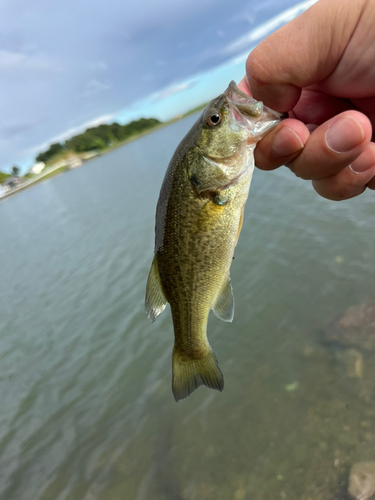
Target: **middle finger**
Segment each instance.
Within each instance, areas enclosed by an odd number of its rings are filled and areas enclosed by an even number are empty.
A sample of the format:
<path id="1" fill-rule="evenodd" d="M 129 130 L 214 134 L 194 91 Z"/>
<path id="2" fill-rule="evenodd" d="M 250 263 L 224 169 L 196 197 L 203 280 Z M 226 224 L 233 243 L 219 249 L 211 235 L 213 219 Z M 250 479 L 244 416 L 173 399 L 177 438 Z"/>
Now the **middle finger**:
<path id="1" fill-rule="evenodd" d="M 303 149 L 298 156 L 286 165 L 299 177 L 306 179 L 315 180 L 334 175 L 358 158 L 366 148 L 371 139 L 372 131 L 371 124 L 367 117 L 361 113 L 356 111 L 346 111 L 319 126 L 312 132 Z"/>

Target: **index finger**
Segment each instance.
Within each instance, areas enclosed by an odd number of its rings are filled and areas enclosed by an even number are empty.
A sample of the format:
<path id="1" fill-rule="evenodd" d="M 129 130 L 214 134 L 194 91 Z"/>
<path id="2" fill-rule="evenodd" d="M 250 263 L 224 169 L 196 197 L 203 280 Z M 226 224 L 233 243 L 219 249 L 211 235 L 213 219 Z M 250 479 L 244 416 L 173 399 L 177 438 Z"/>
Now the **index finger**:
<path id="1" fill-rule="evenodd" d="M 332 72 L 339 62 L 361 15 L 364 1 L 341 0 L 339 10 L 336 0 L 320 0 L 305 12 L 272 34 L 264 40 L 250 53 L 246 65 L 247 77 L 251 92 L 255 99 L 263 101 L 266 105 L 280 112 L 288 112 L 295 106 L 300 97 L 301 89 L 325 80 Z"/>

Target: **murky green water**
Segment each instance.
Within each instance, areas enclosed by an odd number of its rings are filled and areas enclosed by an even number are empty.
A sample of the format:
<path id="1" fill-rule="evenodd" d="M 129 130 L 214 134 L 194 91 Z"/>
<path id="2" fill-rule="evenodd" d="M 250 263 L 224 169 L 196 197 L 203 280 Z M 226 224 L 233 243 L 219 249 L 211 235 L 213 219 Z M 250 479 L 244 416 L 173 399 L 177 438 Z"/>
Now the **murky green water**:
<path id="1" fill-rule="evenodd" d="M 351 305 L 374 300 L 375 269 L 374 192 L 341 204 L 321 200 L 307 183 L 301 182 L 285 169 L 270 173 L 256 172 L 232 269 L 236 306 L 234 323 L 228 325 L 211 316 L 208 333 L 225 377 L 225 390 L 222 394 L 202 388 L 187 400 L 176 405 L 171 392 L 172 327 L 169 309 L 152 325 L 143 312 L 145 283 L 152 258 L 155 207 L 164 172 L 172 152 L 195 118 L 191 117 L 119 149 L 84 166 L 28 190 L 0 203 L 0 497 L 7 500 L 277 500 L 341 500 L 346 489 L 348 472 L 353 462 L 375 459 L 375 361 L 372 351 L 364 353 L 364 379 L 350 379 L 336 351 L 321 344 L 321 332 L 336 315 Z"/>

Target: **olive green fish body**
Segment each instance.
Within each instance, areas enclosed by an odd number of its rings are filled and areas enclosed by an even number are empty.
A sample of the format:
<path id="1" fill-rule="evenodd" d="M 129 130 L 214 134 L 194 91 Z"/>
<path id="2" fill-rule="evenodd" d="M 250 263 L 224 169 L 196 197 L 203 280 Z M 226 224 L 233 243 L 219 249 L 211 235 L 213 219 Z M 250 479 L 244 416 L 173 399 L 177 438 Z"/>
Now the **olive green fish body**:
<path id="1" fill-rule="evenodd" d="M 187 398 L 198 386 L 203 385 L 222 391 L 224 382 L 214 354 L 208 342 L 206 330 L 209 312 L 212 308 L 216 315 L 225 321 L 232 321 L 234 310 L 233 294 L 229 274 L 234 251 L 241 228 L 243 213 L 248 194 L 254 166 L 253 151 L 256 142 L 249 134 L 247 122 L 238 124 L 233 114 L 242 114 L 244 109 L 237 105 L 234 111 L 230 98 L 239 94 L 245 103 L 250 99 L 231 85 L 228 90 L 211 103 L 178 147 L 169 165 L 160 193 L 156 216 L 155 256 L 149 277 L 146 295 L 146 310 L 153 321 L 164 309 L 168 302 L 171 307 L 175 338 L 173 354 L 173 376 L 172 387 L 176 400 Z M 247 111 L 252 119 L 260 117 L 259 107 L 254 110 L 255 101 L 251 99 Z M 275 125 L 278 121 L 273 114 L 270 121 Z"/>
<path id="2" fill-rule="evenodd" d="M 214 307 L 224 283 L 228 279 L 230 267 L 237 239 L 240 221 L 250 185 L 251 171 L 246 172 L 239 183 L 231 188 L 231 200 L 220 206 L 215 199 L 197 195 L 190 181 L 186 177 L 183 161 L 169 172 L 173 177 L 169 194 L 161 191 L 161 195 L 168 197 L 168 203 L 166 216 L 157 229 L 162 234 L 161 243 L 156 249 L 160 278 L 166 298 L 171 306 L 176 337 L 176 347 L 193 355 L 195 350 L 199 351 L 208 348 L 205 329 L 209 311 Z"/>

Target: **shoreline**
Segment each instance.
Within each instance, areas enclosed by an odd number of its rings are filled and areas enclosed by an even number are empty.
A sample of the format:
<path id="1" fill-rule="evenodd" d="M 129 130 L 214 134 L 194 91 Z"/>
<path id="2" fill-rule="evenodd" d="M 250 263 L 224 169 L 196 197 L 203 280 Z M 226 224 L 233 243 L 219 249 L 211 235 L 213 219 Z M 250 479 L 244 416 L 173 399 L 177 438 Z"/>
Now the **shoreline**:
<path id="1" fill-rule="evenodd" d="M 37 184 L 42 181 L 54 178 L 67 172 L 81 167 L 98 157 L 106 154 L 118 148 L 154 132 L 186 117 L 187 114 L 180 117 L 177 117 L 154 127 L 152 129 L 146 130 L 134 136 L 119 142 L 101 151 L 97 155 L 82 161 L 81 165 L 70 169 L 68 166 L 59 166 L 55 168 L 49 169 L 46 166 L 45 172 L 29 181 L 24 182 L 23 184 L 3 194 L 0 198 L 0 202 L 16 194 Z"/>
<path id="2" fill-rule="evenodd" d="M 0 202 L 5 199 L 17 194 L 22 190 L 30 188 L 31 186 L 40 182 L 45 178 L 51 178 L 56 177 L 64 173 L 68 170 L 71 170 L 67 167 L 56 167 L 42 174 L 30 181 L 27 181 L 18 187 L 11 190 L 3 194 L 0 198 Z"/>
<path id="3" fill-rule="evenodd" d="M 122 141 L 116 143 L 99 152 L 98 154 L 90 158 L 83 160 L 81 165 L 73 168 L 69 168 L 68 165 L 64 166 L 60 166 L 47 170 L 49 167 L 44 168 L 46 171 L 38 176 L 29 181 L 24 182 L 22 185 L 7 192 L 0 196 L 0 202 L 22 191 L 31 187 L 39 182 L 53 178 L 63 174 L 70 170 L 74 170 L 83 166 L 99 156 L 104 155 L 131 142 L 135 141 L 145 136 L 170 125 L 187 117 L 199 111 L 205 107 L 207 103 L 205 103 L 183 114 L 165 122 L 163 122 L 148 130 L 142 132 Z"/>

